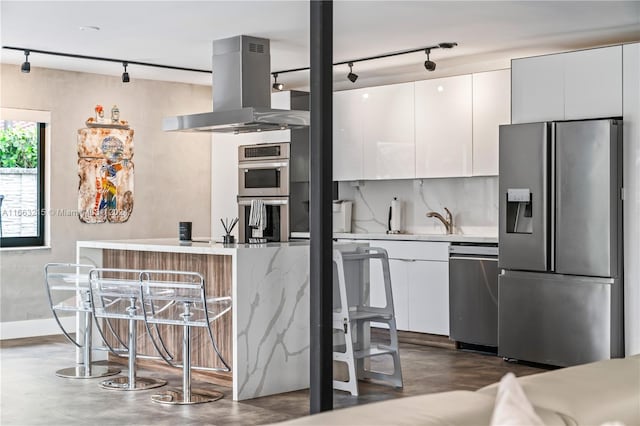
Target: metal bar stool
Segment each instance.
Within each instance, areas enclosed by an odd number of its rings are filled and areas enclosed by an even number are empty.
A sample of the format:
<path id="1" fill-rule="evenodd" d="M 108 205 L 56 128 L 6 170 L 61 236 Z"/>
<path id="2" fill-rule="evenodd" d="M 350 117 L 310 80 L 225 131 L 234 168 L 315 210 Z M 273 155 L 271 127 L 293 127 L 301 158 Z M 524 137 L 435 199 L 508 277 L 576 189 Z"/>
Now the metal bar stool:
<path id="1" fill-rule="evenodd" d="M 95 378 L 113 375 L 120 373 L 120 369 L 108 366 L 92 364 L 92 323 L 93 315 L 91 303 L 89 284 L 89 272 L 94 266 L 68 263 L 47 263 L 44 268 L 45 278 L 45 285 L 49 302 L 54 318 L 67 339 L 77 347 L 83 349 L 83 363 L 74 367 L 65 368 L 57 371 L 56 376 L 67 378 Z M 84 313 L 84 337 L 81 343 L 66 330 L 59 317 L 59 313 Z"/>
<path id="2" fill-rule="evenodd" d="M 104 326 L 100 321 L 96 322 L 97 328 L 106 344 L 113 353 L 118 356 L 128 356 L 128 376 L 119 376 L 102 381 L 99 386 L 106 389 L 132 391 L 150 389 L 166 385 L 166 380 L 147 377 L 140 377 L 136 375 L 137 341 L 136 321 L 144 321 L 142 304 L 140 276 L 141 270 L 98 268 L 91 270 L 89 274 L 90 291 L 94 316 L 98 319 L 102 319 L 113 335 L 124 348 L 114 348 L 105 337 Z M 122 341 L 112 325 L 111 320 L 128 320 L 128 340 L 127 345 Z"/>
<path id="3" fill-rule="evenodd" d="M 167 404 L 194 404 L 215 401 L 223 397 L 221 392 L 213 391 L 191 390 L 191 370 L 224 371 L 231 371 L 229 364 L 225 361 L 219 350 L 211 329 L 211 324 L 230 310 L 232 306 L 231 297 L 206 298 L 204 278 L 201 274 L 193 272 L 167 271 L 144 271 L 141 276 L 142 280 L 142 294 L 145 322 L 148 327 L 161 324 L 179 326 L 183 326 L 183 347 L 182 364 L 176 363 L 170 359 L 164 358 L 169 365 L 183 368 L 182 389 L 172 389 L 162 393 L 152 395 L 152 402 Z M 213 350 L 224 366 L 219 368 L 194 366 L 191 361 L 191 327 L 205 328 Z"/>

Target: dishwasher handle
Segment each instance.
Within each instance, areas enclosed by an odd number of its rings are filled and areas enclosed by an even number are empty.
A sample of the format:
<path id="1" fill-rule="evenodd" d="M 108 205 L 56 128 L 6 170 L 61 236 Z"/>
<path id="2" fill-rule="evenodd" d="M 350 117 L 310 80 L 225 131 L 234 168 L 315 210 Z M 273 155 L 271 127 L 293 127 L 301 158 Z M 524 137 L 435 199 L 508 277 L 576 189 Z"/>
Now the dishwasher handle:
<path id="1" fill-rule="evenodd" d="M 498 261 L 498 257 L 490 257 L 470 256 L 451 256 L 450 255 L 449 260 L 465 260 L 486 261 Z"/>

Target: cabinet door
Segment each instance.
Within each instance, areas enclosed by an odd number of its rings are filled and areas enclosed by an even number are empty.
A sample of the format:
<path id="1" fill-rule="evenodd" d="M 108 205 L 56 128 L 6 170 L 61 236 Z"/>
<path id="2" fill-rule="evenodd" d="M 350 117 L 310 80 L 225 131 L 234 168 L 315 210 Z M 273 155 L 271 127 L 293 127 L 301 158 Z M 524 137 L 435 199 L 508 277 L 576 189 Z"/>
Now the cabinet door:
<path id="1" fill-rule="evenodd" d="M 363 90 L 354 90 L 335 92 L 333 96 L 333 180 L 338 181 L 363 179 L 363 106 Z"/>
<path id="2" fill-rule="evenodd" d="M 419 332 L 443 335 L 449 336 L 449 300 L 448 277 L 448 262 L 430 261 L 416 261 L 409 264 L 408 284 L 409 292 L 409 330 Z"/>
<path id="3" fill-rule="evenodd" d="M 474 176 L 493 175 L 498 175 L 498 159 L 499 125 L 510 124 L 511 86 L 510 69 L 489 72 L 473 74 L 473 159 L 472 164 Z"/>
<path id="4" fill-rule="evenodd" d="M 592 49 L 574 52 L 563 55 L 565 59 L 564 89 L 565 97 L 565 120 L 622 116 L 622 46 L 614 46 L 605 48 Z"/>
<path id="5" fill-rule="evenodd" d="M 514 124 L 558 120 L 564 120 L 564 55 L 560 54 L 551 55 L 513 60 L 511 69 L 512 83 L 512 107 L 511 122 Z"/>
<path id="6" fill-rule="evenodd" d="M 364 118 L 362 123 L 364 158 L 364 179 L 403 179 L 415 177 L 415 166 L 414 159 L 415 155 L 414 130 L 414 83 L 409 83 L 399 84 L 369 88 L 359 91 L 362 101 Z"/>
<path id="7" fill-rule="evenodd" d="M 453 77 L 415 82 L 415 114 L 416 178 L 437 177 L 449 177 L 470 176 L 472 172 L 472 79 L 471 74 Z"/>
<path id="8" fill-rule="evenodd" d="M 398 330 L 409 330 L 409 326 L 408 321 L 409 317 L 408 304 L 409 299 L 407 283 L 408 273 L 408 262 L 403 260 L 393 259 L 389 259 L 389 263 L 396 325 Z M 386 302 L 384 287 L 384 282 L 382 272 L 379 261 L 371 261 L 372 265 L 370 269 L 370 306 L 383 307 Z M 380 324 L 376 323 L 374 326 L 383 328 L 387 328 L 387 324 Z"/>

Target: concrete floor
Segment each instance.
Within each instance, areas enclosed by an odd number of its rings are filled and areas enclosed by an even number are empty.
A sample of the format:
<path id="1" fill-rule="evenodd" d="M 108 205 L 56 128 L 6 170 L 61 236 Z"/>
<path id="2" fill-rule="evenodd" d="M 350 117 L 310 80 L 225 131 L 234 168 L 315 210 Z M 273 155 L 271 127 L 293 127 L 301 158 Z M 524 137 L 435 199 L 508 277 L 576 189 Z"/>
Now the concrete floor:
<path id="1" fill-rule="evenodd" d="M 107 391 L 97 387 L 100 379 L 72 380 L 59 378 L 53 373 L 60 368 L 73 366 L 74 348 L 60 336 L 51 336 L 2 342 L 0 349 L 1 376 L 0 381 L 0 422 L 3 426 L 16 425 L 143 425 L 210 424 L 221 425 L 240 424 L 245 425 L 271 423 L 308 415 L 308 391 L 299 391 L 241 402 L 231 401 L 231 389 L 194 381 L 194 387 L 219 390 L 225 393 L 224 399 L 212 403 L 189 406 L 165 406 L 152 403 L 149 397 L 155 390 L 132 392 Z M 353 397 L 341 391 L 334 392 L 334 406 L 338 408 L 388 399 L 451 390 L 474 390 L 499 380 L 506 372 L 511 371 L 518 375 L 525 375 L 543 371 L 534 367 L 508 363 L 497 357 L 436 347 L 401 343 L 401 355 L 405 389 L 397 390 L 386 386 L 367 383 L 360 384 L 360 397 Z M 139 370 L 138 376 L 162 377 L 169 380 L 169 385 L 178 387 L 181 383 L 180 370 L 168 377 L 165 373 Z"/>

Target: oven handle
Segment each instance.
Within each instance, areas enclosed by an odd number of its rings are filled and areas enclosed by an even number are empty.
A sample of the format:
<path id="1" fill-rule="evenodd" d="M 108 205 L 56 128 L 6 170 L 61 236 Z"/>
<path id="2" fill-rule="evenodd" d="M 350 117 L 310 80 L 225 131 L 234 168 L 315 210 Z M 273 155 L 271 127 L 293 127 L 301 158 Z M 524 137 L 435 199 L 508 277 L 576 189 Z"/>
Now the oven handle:
<path id="1" fill-rule="evenodd" d="M 246 170 L 251 169 L 262 169 L 273 168 L 288 167 L 290 163 L 286 162 L 253 162 L 249 163 L 239 163 L 237 168 Z"/>
<path id="2" fill-rule="evenodd" d="M 286 205 L 290 202 L 289 201 L 286 197 L 285 199 L 268 199 L 270 200 L 262 199 L 265 205 Z M 249 200 L 238 200 L 238 205 L 244 205 L 242 206 L 251 205 L 251 199 L 247 199 Z"/>

